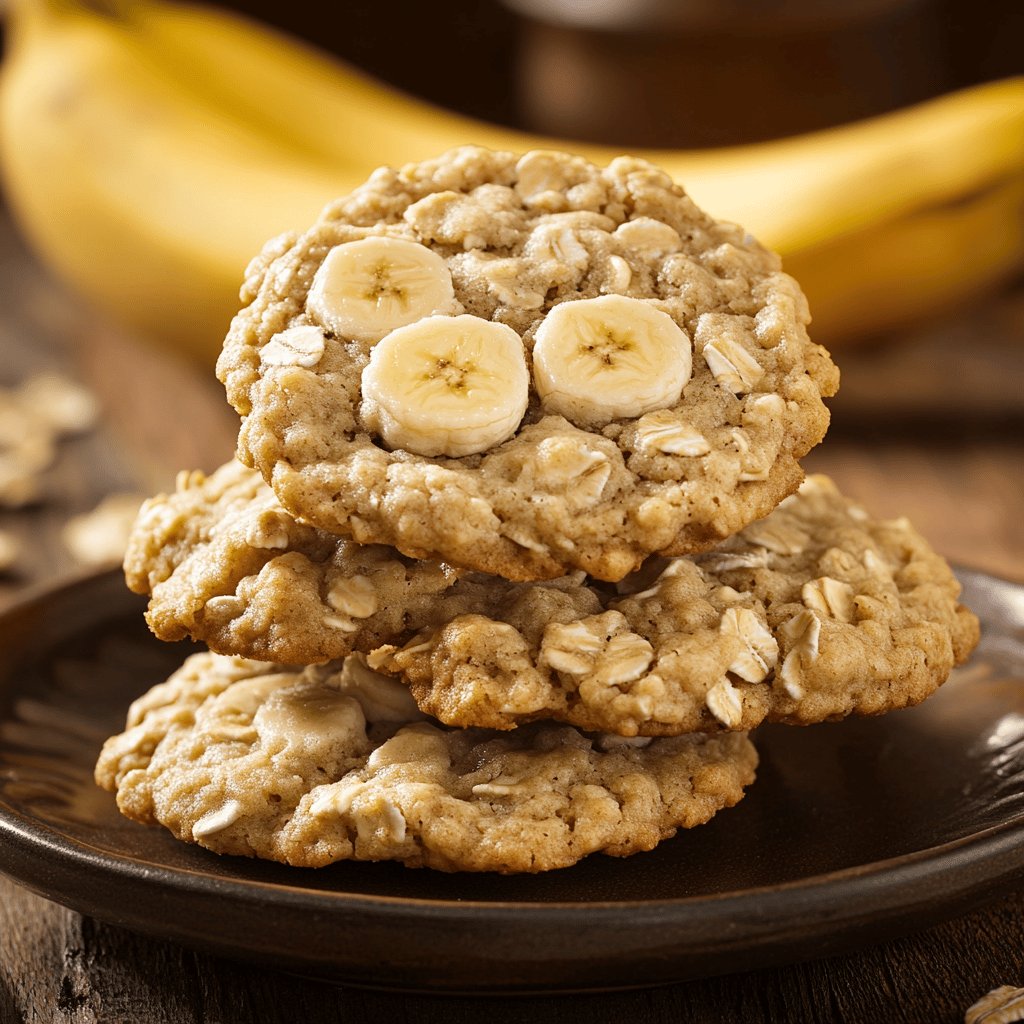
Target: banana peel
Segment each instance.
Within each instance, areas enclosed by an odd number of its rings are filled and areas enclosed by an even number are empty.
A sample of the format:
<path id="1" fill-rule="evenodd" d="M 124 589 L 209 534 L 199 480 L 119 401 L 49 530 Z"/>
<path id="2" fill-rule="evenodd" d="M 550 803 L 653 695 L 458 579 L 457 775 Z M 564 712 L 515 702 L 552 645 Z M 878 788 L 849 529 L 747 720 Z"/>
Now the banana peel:
<path id="1" fill-rule="evenodd" d="M 211 361 L 219 350 L 247 264 L 268 237 L 309 225 L 328 202 L 358 185 L 376 166 L 418 160 L 468 142 L 517 151 L 535 148 L 571 149 L 602 164 L 620 154 L 617 150 L 531 135 L 464 118 L 392 90 L 321 53 L 242 17 L 212 7 L 135 0 L 15 0 L 11 15 L 9 53 L 0 72 L 0 168 L 10 206 L 37 253 L 64 279 L 128 326 Z M 868 121 L 768 143 L 708 151 L 639 151 L 669 172 L 713 216 L 738 221 L 778 253 L 810 297 L 815 339 L 831 346 L 897 329 L 975 297 L 1020 272 L 1024 256 L 1024 77 L 975 87 Z"/>
<path id="2" fill-rule="evenodd" d="M 1014 175 L 956 200 L 910 212 L 902 217 L 828 240 L 789 255 L 785 269 L 799 280 L 815 315 L 815 336 L 844 342 L 868 339 L 884 331 L 892 332 L 949 314 L 1009 281 L 1024 268 L 1024 174 Z"/>

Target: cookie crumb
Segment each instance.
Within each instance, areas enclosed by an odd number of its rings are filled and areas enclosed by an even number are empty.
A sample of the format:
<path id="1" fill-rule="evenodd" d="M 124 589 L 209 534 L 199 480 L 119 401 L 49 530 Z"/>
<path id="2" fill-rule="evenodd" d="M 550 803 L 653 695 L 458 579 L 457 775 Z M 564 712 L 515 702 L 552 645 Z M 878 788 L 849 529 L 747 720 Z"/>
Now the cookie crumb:
<path id="1" fill-rule="evenodd" d="M 1016 988 L 1008 985 L 995 988 L 969 1007 L 965 1014 L 965 1024 L 1013 1024 L 1024 1021 L 1024 988 Z"/>

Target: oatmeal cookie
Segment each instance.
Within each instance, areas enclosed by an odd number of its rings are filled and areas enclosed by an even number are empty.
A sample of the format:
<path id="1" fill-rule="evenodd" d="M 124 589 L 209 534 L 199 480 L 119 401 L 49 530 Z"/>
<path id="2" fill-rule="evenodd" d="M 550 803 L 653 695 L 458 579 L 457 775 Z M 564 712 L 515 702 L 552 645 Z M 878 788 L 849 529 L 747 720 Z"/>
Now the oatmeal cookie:
<path id="1" fill-rule="evenodd" d="M 505 735 L 482 730 L 447 730 L 419 715 L 406 689 L 351 658 L 339 670 L 308 668 L 301 672 L 205 653 L 191 656 L 176 674 L 132 705 L 125 732 L 107 741 L 95 770 L 98 783 L 117 794 L 118 808 L 131 819 L 164 825 L 178 838 L 220 853 L 260 857 L 314 868 L 343 860 L 392 860 L 449 871 L 537 872 L 570 865 L 596 851 L 620 857 L 650 849 L 680 829 L 698 825 L 737 801 L 753 778 L 757 756 L 746 735 L 689 736 L 632 743 L 613 737 L 589 736 L 571 727 L 539 724 Z"/>
<path id="2" fill-rule="evenodd" d="M 233 320 L 217 369 L 241 418 L 238 457 L 258 469 L 290 512 L 317 527 L 366 543 L 388 543 L 406 554 L 521 580 L 552 578 L 577 569 L 604 580 L 620 580 L 653 551 L 674 555 L 706 549 L 772 510 L 803 478 L 797 461 L 824 436 L 829 417 L 821 398 L 835 393 L 839 375 L 824 349 L 808 340 L 806 299 L 775 257 L 739 228 L 704 215 L 667 175 L 643 161 L 623 157 L 603 169 L 561 152 L 510 154 L 463 147 L 432 161 L 375 172 L 364 186 L 332 205 L 309 231 L 273 240 L 249 268 L 242 294 L 247 305 Z"/>
<path id="3" fill-rule="evenodd" d="M 447 724 L 507 729 L 534 719 L 560 719 L 580 728 L 633 736 L 669 735 L 696 730 L 751 729 L 763 721 L 807 724 L 857 714 L 876 714 L 919 702 L 931 694 L 977 643 L 978 621 L 957 600 L 960 588 L 948 566 L 905 520 L 877 521 L 841 495 L 828 477 L 812 476 L 772 514 L 708 553 L 667 561 L 656 559 L 617 589 L 580 581 L 564 581 L 560 591 L 544 584 L 495 584 L 474 612 L 438 621 L 401 646 L 386 645 L 369 656 L 373 667 L 404 677 L 421 708 Z"/>
<path id="4" fill-rule="evenodd" d="M 202 472 L 180 473 L 174 494 L 157 496 L 144 503 L 132 529 L 124 564 L 127 583 L 134 592 L 151 595 L 146 618 L 155 635 L 170 642 L 190 636 L 218 652 L 285 663 L 308 664 L 342 657 L 354 650 L 369 650 L 420 627 L 436 598 L 454 583 L 456 574 L 439 563 L 411 561 L 389 547 L 358 544 L 296 521 L 283 508 L 258 473 L 233 460 L 207 477 Z"/>

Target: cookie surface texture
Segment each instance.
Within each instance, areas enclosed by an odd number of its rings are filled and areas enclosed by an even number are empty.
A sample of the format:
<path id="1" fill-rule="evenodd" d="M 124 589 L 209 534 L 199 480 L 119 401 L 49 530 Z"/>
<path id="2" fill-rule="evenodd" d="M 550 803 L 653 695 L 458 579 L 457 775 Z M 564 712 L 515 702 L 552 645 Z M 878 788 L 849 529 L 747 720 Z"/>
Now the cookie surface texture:
<path id="1" fill-rule="evenodd" d="M 455 580 L 455 575 L 441 564 L 404 559 L 394 548 L 358 544 L 296 521 L 282 507 L 258 473 L 232 460 L 208 477 L 198 472 L 180 474 L 173 494 L 160 494 L 143 504 L 131 533 L 124 563 L 126 579 L 132 591 L 151 595 L 146 619 L 156 636 L 171 642 L 189 636 L 217 652 L 284 663 L 309 664 L 340 658 L 355 650 L 370 650 L 426 622 L 426 612 Z"/>
<path id="2" fill-rule="evenodd" d="M 217 366 L 229 398 L 242 417 L 238 454 L 270 483 L 285 508 L 308 523 L 361 542 L 393 545 L 405 554 L 521 580 L 554 578 L 578 569 L 603 580 L 620 580 L 652 552 L 678 554 L 706 549 L 772 510 L 803 478 L 798 461 L 825 433 L 829 417 L 822 400 L 838 387 L 838 374 L 826 351 L 808 340 L 806 299 L 775 257 L 737 227 L 704 215 L 669 177 L 646 162 L 622 157 L 603 169 L 563 153 L 510 154 L 465 147 L 428 162 L 378 171 L 359 190 L 333 204 L 306 233 L 276 238 L 249 267 L 242 301 Z"/>
<path id="3" fill-rule="evenodd" d="M 917 703 L 933 693 L 978 642 L 978 619 L 957 602 L 960 587 L 948 565 L 904 519 L 879 521 L 841 495 L 828 477 L 812 476 L 769 517 L 752 525 L 711 552 L 652 563 L 617 589 L 580 579 L 528 584 L 493 583 L 474 611 L 424 629 L 401 647 L 386 646 L 368 656 L 373 667 L 404 677 L 422 708 L 446 723 L 508 729 L 535 719 L 558 719 L 584 729 L 628 735 L 670 735 L 695 730 L 750 729 L 764 721 L 809 724 L 857 713 L 870 715 Z"/>
<path id="4" fill-rule="evenodd" d="M 754 776 L 757 755 L 744 733 L 679 737 L 630 744 L 613 737 L 590 737 L 570 727 L 542 724 L 499 735 L 485 730 L 445 730 L 418 713 L 405 687 L 370 671 L 354 657 L 337 670 L 310 668 L 298 673 L 267 664 L 203 653 L 191 656 L 176 674 L 134 703 L 124 732 L 107 741 L 96 767 L 97 782 L 116 793 L 122 814 L 145 823 L 161 823 L 178 838 L 220 853 L 260 857 L 313 868 L 344 860 L 391 860 L 448 871 L 536 872 L 570 865 L 595 851 L 622 857 L 642 851 L 736 803 Z"/>

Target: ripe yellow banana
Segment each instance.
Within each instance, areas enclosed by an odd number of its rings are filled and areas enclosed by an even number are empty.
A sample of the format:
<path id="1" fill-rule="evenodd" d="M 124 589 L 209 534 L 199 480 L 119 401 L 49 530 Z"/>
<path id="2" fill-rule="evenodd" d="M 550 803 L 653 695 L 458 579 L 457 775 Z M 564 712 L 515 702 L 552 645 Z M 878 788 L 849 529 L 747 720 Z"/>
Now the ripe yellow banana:
<path id="1" fill-rule="evenodd" d="M 12 206 L 37 250 L 68 280 L 131 325 L 209 357 L 218 350 L 246 263 L 267 237 L 308 224 L 326 202 L 354 187 L 381 163 L 400 164 L 470 142 L 519 151 L 537 147 L 571 148 L 604 163 L 618 151 L 532 136 L 454 115 L 393 91 L 310 48 L 224 10 L 152 0 L 105 0 L 110 9 L 100 14 L 96 0 L 15 0 L 9 53 L 0 84 L 0 161 Z M 898 325 L 1001 280 L 1021 266 L 1024 157 L 1024 78 L 978 87 L 870 121 L 782 141 L 715 151 L 641 152 L 665 168 L 712 214 L 738 221 L 779 252 L 809 293 L 817 339 L 830 343 Z"/>
<path id="2" fill-rule="evenodd" d="M 52 268 L 98 304 L 139 330 L 209 358 L 217 351 L 234 308 L 246 263 L 273 234 L 311 222 L 328 199 L 351 184 L 330 166 L 296 154 L 265 133 L 190 94 L 153 62 L 143 41 L 96 13 L 34 2 L 17 8 L 0 101 L 0 153 L 9 202 L 32 243 Z"/>
<path id="3" fill-rule="evenodd" d="M 742 224 L 772 247 L 787 252 L 927 206 L 949 201 L 1014 171 L 1024 170 L 1024 79 L 966 91 L 911 109 L 851 126 L 768 143 L 708 151 L 634 150 L 666 170 L 710 213 Z M 622 153 L 613 147 L 569 143 L 490 125 L 444 111 L 396 92 L 302 44 L 217 9 L 143 0 L 134 15 L 168 63 L 202 77 L 206 88 L 223 102 L 235 104 L 327 157 L 348 162 L 364 146 L 370 166 L 421 160 L 467 142 L 518 151 L 536 148 L 570 148 L 601 164 Z"/>
<path id="4" fill-rule="evenodd" d="M 896 330 L 948 312 L 980 296 L 1024 268 L 1024 173 L 1019 173 L 958 201 L 929 208 L 790 254 L 785 268 L 800 281 L 815 313 L 814 337 L 843 340 L 866 335 L 866 331 Z"/>

